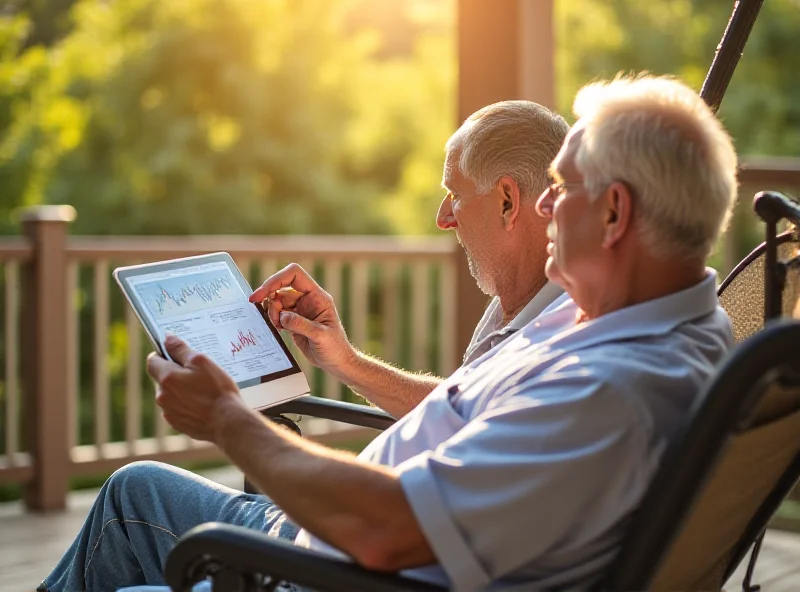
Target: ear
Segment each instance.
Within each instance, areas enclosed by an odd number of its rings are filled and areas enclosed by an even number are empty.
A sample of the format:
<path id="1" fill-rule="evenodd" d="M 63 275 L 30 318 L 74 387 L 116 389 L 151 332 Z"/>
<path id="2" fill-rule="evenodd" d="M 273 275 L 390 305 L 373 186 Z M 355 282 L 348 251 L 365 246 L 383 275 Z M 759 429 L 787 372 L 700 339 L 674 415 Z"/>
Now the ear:
<path id="1" fill-rule="evenodd" d="M 602 245 L 605 248 L 611 248 L 618 244 L 632 229 L 633 223 L 633 197 L 630 187 L 625 183 L 616 181 L 611 184 L 599 199 L 604 200 L 605 214 L 605 227 Z"/>
<path id="2" fill-rule="evenodd" d="M 519 186 L 515 180 L 509 176 L 502 176 L 498 182 L 498 188 L 500 192 L 501 202 L 501 214 L 503 218 L 503 223 L 506 230 L 511 230 L 514 228 L 519 215 L 521 200 Z"/>

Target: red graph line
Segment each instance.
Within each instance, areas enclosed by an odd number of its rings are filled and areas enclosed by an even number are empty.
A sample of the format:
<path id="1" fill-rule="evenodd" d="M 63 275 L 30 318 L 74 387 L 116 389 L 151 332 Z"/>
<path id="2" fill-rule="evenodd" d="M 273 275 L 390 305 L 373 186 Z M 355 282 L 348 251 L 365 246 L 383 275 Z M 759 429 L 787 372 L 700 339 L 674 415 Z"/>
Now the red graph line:
<path id="1" fill-rule="evenodd" d="M 231 342 L 231 354 L 233 357 L 247 347 L 253 347 L 257 346 L 257 341 L 256 337 L 250 329 L 246 334 L 240 329 L 238 332 L 237 339 Z"/>

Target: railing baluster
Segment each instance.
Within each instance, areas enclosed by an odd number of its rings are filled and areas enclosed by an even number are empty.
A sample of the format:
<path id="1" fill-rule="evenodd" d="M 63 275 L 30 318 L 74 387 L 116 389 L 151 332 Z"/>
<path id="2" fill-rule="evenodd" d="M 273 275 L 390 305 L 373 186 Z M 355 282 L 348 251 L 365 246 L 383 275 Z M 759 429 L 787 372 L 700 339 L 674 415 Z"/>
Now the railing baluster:
<path id="1" fill-rule="evenodd" d="M 383 333 L 382 337 L 383 357 L 386 361 L 395 364 L 399 362 L 398 350 L 399 334 L 399 303 L 398 292 L 400 288 L 399 276 L 400 264 L 396 261 L 388 261 L 382 265 L 382 280 Z"/>
<path id="2" fill-rule="evenodd" d="M 342 284 L 342 262 L 338 259 L 327 259 L 324 263 L 324 278 L 323 287 L 331 296 L 335 305 L 341 306 Z M 328 373 L 324 373 L 324 378 L 323 397 L 330 399 L 337 400 L 341 399 L 341 383 Z"/>
<path id="3" fill-rule="evenodd" d="M 99 458 L 105 458 L 105 446 L 109 438 L 109 386 L 107 362 L 108 350 L 109 316 L 109 307 L 108 264 L 107 260 L 101 260 L 94 265 L 94 292 L 95 306 L 94 329 L 94 388 L 95 392 L 94 409 L 95 444 Z"/>
<path id="4" fill-rule="evenodd" d="M 6 345 L 5 358 L 6 399 L 5 420 L 5 448 L 6 458 L 9 466 L 15 466 L 19 440 L 19 405 L 17 355 L 19 344 L 19 297 L 18 293 L 19 285 L 19 264 L 15 261 L 7 261 L 4 267 L 5 295 L 5 341 Z"/>
<path id="5" fill-rule="evenodd" d="M 438 329 L 440 336 L 439 343 L 440 349 L 438 373 L 442 376 L 449 376 L 459 366 L 456 348 L 456 332 L 458 315 L 457 304 L 457 296 L 455 284 L 456 280 L 456 273 L 454 262 L 450 259 L 440 262 L 439 285 L 439 325 Z"/>
<path id="6" fill-rule="evenodd" d="M 368 260 L 358 259 L 351 264 L 352 273 L 351 288 L 351 309 L 350 313 L 351 339 L 354 345 L 363 351 L 368 350 L 368 331 L 369 309 L 368 300 L 369 278 L 369 264 Z"/>
<path id="7" fill-rule="evenodd" d="M 248 258 L 240 257 L 236 256 L 238 257 L 234 257 L 234 261 L 237 266 L 241 272 L 248 284 L 252 285 L 251 260 Z"/>
<path id="8" fill-rule="evenodd" d="M 300 368 L 302 369 L 306 376 L 312 389 L 314 386 L 314 381 L 315 367 L 311 364 L 294 343 L 293 339 L 290 336 L 288 340 L 289 347 L 296 359 Z M 314 265 L 314 261 L 310 259 L 300 259 L 296 262 L 302 266 L 309 274 L 313 276 Z"/>
<path id="9" fill-rule="evenodd" d="M 274 259 L 262 259 L 259 264 L 259 276 L 256 282 L 251 286 L 256 289 L 269 277 L 277 271 L 277 261 Z"/>
<path id="10" fill-rule="evenodd" d="M 142 364 L 141 347 L 141 326 L 131 306 L 126 303 L 125 314 L 128 350 L 126 369 L 125 412 L 125 433 L 129 453 L 133 455 L 137 441 L 141 436 L 141 416 L 142 400 L 141 377 Z"/>
<path id="11" fill-rule="evenodd" d="M 411 351 L 412 369 L 417 370 L 427 369 L 429 364 L 428 355 L 428 338 L 429 272 L 428 261 L 416 262 L 412 265 L 412 281 L 411 338 Z"/>
<path id="12" fill-rule="evenodd" d="M 67 405 L 68 439 L 70 450 L 79 444 L 79 396 L 80 380 L 79 369 L 80 363 L 79 312 L 79 267 L 77 262 L 69 261 L 67 269 L 67 308 L 66 312 L 68 349 L 67 354 L 67 371 L 68 379 L 66 387 L 68 401 Z"/>

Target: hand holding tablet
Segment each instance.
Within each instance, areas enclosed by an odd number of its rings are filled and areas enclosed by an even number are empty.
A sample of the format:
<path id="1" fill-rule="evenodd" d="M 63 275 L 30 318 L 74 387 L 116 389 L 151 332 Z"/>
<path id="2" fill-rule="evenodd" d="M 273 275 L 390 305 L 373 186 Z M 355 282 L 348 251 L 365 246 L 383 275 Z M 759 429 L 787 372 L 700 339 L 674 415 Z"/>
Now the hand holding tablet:
<path id="1" fill-rule="evenodd" d="M 114 270 L 114 276 L 143 326 L 148 336 L 161 355 L 169 359 L 163 344 L 168 333 L 176 334 L 193 349 L 204 354 L 225 370 L 234 379 L 246 403 L 256 409 L 264 408 L 311 392 L 307 380 L 259 303 L 252 303 L 247 299 L 253 291 L 227 252 L 120 268 Z"/>

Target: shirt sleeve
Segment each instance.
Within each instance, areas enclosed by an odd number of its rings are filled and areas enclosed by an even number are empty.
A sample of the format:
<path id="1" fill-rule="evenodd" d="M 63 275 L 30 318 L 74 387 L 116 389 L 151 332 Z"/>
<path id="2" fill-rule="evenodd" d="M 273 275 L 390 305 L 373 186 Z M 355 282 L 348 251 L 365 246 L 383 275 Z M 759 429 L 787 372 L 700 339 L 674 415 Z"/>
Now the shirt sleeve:
<path id="1" fill-rule="evenodd" d="M 643 423 L 619 391 L 579 370 L 552 373 L 521 385 L 502 395 L 502 401 L 478 416 L 436 449 L 416 456 L 395 468 L 418 522 L 441 565 L 455 588 L 479 589 L 547 553 L 555 553 L 586 542 L 608 530 L 634 507 L 648 484 L 650 470 L 636 470 L 647 466 L 647 438 Z"/>

